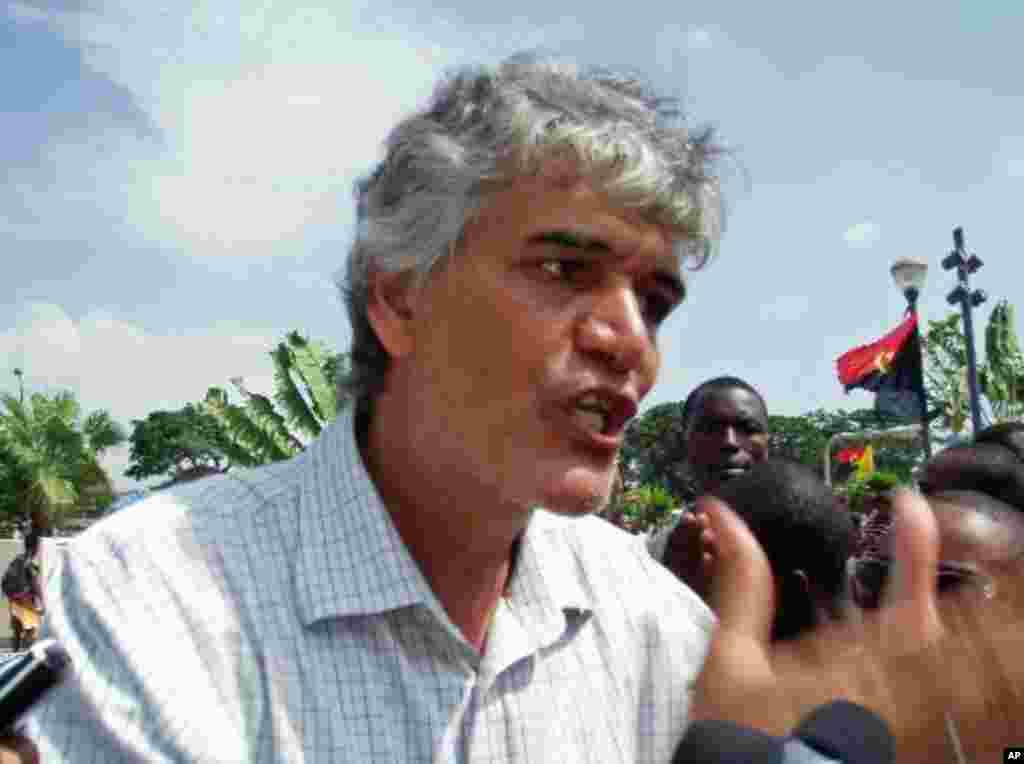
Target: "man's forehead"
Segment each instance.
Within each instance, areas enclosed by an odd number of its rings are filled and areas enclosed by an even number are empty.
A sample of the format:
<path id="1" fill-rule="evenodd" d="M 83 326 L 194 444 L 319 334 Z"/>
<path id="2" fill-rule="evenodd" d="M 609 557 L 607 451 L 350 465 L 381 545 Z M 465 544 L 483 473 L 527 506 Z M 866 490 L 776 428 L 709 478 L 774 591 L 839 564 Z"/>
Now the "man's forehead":
<path id="1" fill-rule="evenodd" d="M 760 399 L 745 389 L 738 386 L 710 391 L 703 395 L 699 403 L 697 414 L 701 419 L 712 418 L 725 420 L 732 419 L 753 417 L 760 420 L 764 419 L 765 413 Z"/>

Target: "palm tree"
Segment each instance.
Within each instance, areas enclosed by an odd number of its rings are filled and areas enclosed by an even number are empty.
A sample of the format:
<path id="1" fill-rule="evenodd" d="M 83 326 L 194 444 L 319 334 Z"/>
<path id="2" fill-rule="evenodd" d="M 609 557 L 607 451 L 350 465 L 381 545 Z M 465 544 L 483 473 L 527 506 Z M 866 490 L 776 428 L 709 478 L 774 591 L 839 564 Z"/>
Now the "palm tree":
<path id="1" fill-rule="evenodd" d="M 218 387 L 210 387 L 202 405 L 220 424 L 235 448 L 230 455 L 234 464 L 249 466 L 283 460 L 295 455 L 329 423 L 347 402 L 338 396 L 339 384 L 349 369 L 347 356 L 342 353 L 332 353 L 323 343 L 310 341 L 293 330 L 269 353 L 274 366 L 274 392 L 272 398 L 250 391 L 241 377 L 231 378 L 231 383 L 242 399 L 241 404 L 231 402 L 226 391 Z"/>
<path id="2" fill-rule="evenodd" d="M 106 450 L 125 441 L 125 431 L 104 411 L 91 412 L 83 421 L 81 407 L 71 392 L 59 392 L 51 397 L 36 392 L 26 401 L 10 395 L 0 396 L 0 510 L 10 517 L 31 517 L 36 524 L 58 523 L 87 496 L 112 492 L 111 480 L 100 464 L 100 458 Z"/>

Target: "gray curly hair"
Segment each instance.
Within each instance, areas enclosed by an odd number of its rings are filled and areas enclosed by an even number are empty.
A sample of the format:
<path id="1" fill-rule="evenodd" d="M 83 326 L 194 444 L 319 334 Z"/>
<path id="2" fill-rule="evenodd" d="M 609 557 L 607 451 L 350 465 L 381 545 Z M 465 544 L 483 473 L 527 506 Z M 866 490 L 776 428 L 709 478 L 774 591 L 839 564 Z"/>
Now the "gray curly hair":
<path id="1" fill-rule="evenodd" d="M 367 305 L 372 272 L 411 272 L 413 289 L 454 250 L 464 227 L 481 208 L 489 193 L 520 177 L 538 174 L 547 161 L 568 156 L 587 179 L 623 206 L 640 209 L 650 220 L 679 231 L 675 246 L 682 261 L 691 261 L 697 270 L 708 261 L 721 228 L 717 181 L 705 172 L 721 149 L 713 143 L 710 128 L 695 134 L 684 128 L 676 99 L 658 96 L 641 78 L 600 69 L 580 70 L 573 66 L 525 53 L 507 60 L 497 67 L 464 69 L 442 80 L 427 108 L 402 120 L 385 141 L 386 155 L 373 174 L 356 182 L 357 232 L 344 271 L 337 279 L 352 325 L 351 369 L 341 392 L 354 398 L 360 410 L 366 411 L 382 385 L 391 360 L 368 320 Z"/>

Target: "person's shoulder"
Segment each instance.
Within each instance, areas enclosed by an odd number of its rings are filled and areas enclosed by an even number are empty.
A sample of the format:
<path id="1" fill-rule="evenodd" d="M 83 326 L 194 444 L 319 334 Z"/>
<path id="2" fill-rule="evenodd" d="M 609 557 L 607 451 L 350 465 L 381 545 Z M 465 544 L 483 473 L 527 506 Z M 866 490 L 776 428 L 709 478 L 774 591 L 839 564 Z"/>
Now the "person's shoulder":
<path id="1" fill-rule="evenodd" d="M 677 613 L 709 630 L 714 626 L 714 616 L 702 600 L 663 565 L 652 557 L 647 546 L 648 537 L 643 534 L 631 534 L 594 515 L 582 517 L 566 517 L 540 511 L 535 519 L 544 533 L 555 535 L 561 548 L 570 554 L 575 562 L 579 576 L 586 579 L 592 591 L 621 601 L 626 607 L 655 614 L 659 619 L 671 620 L 673 613 Z"/>
<path id="2" fill-rule="evenodd" d="M 258 522 L 261 516 L 280 508 L 282 501 L 294 495 L 301 455 L 292 459 L 248 469 L 237 469 L 159 490 L 128 507 L 96 523 L 69 541 L 68 549 L 84 550 L 94 546 L 109 547 L 111 543 L 136 541 L 145 538 L 166 539 L 185 528 L 201 531 L 206 535 L 231 532 L 238 523 Z"/>

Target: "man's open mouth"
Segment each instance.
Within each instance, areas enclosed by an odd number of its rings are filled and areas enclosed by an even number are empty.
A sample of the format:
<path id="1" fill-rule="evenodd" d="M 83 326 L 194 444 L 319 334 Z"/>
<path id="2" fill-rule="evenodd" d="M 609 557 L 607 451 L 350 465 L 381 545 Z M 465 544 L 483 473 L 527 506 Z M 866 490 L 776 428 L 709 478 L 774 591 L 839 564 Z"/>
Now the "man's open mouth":
<path id="1" fill-rule="evenodd" d="M 749 468 L 745 466 L 731 466 L 718 469 L 715 474 L 720 480 L 727 481 L 743 475 L 747 472 Z"/>

